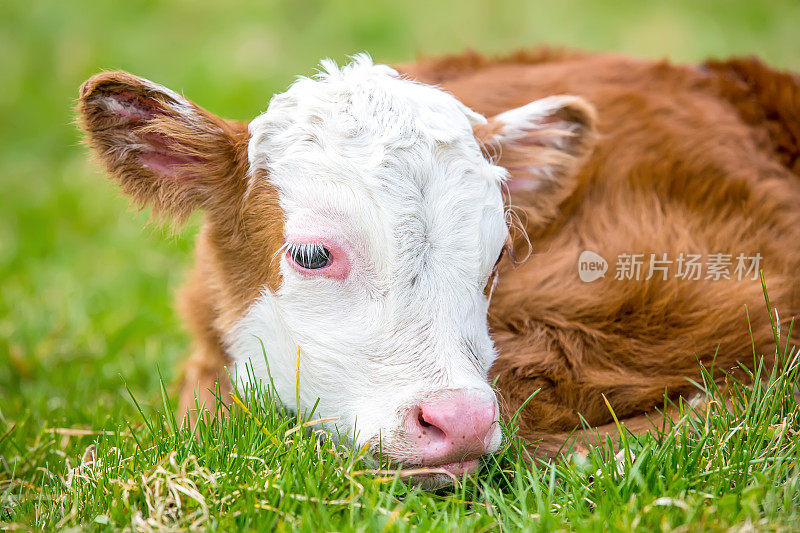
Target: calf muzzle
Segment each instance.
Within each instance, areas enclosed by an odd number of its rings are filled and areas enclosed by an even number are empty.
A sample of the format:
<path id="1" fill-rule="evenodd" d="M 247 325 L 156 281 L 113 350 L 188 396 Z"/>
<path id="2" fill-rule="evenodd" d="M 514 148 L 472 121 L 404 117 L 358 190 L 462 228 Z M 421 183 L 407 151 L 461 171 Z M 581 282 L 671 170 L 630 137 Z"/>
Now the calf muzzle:
<path id="1" fill-rule="evenodd" d="M 471 390 L 453 390 L 441 395 L 437 395 L 429 401 L 423 401 L 408 411 L 406 423 L 410 444 L 415 450 L 423 465 L 435 466 L 453 463 L 464 463 L 471 462 L 492 451 L 493 443 L 498 427 L 498 416 L 494 397 Z"/>

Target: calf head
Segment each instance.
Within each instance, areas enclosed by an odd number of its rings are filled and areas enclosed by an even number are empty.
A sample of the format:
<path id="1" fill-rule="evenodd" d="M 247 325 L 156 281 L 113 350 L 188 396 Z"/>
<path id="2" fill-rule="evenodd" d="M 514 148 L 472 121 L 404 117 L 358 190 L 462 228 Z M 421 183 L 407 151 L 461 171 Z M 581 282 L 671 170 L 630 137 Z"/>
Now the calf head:
<path id="1" fill-rule="evenodd" d="M 287 92 L 273 97 L 266 112 L 246 125 L 217 118 L 172 91 L 125 73 L 105 73 L 88 80 L 81 89 L 79 112 L 89 143 L 114 179 L 140 204 L 180 220 L 197 207 L 206 211 L 203 233 L 210 236 L 202 270 L 214 273 L 209 290 L 221 319 L 208 326 L 220 328 L 237 380 L 248 382 L 246 365 L 260 382 L 271 385 L 288 408 L 337 419 L 326 425 L 335 435 L 360 447 L 367 443 L 401 465 L 441 466 L 456 474 L 476 468 L 479 456 L 497 450 L 501 441 L 497 403 L 486 375 L 496 355 L 487 325 L 487 314 L 495 270 L 509 237 L 502 189 L 508 171 L 489 160 L 483 145 L 512 151 L 531 150 L 525 169 L 551 182 L 566 172 L 586 124 L 577 129 L 569 117 L 587 119 L 585 103 L 573 97 L 556 98 L 487 120 L 442 90 L 402 78 L 393 70 L 361 56 L 341 69 L 326 61 L 318 77 L 298 79 Z M 433 487 L 448 478 L 430 476 L 422 481 Z"/>

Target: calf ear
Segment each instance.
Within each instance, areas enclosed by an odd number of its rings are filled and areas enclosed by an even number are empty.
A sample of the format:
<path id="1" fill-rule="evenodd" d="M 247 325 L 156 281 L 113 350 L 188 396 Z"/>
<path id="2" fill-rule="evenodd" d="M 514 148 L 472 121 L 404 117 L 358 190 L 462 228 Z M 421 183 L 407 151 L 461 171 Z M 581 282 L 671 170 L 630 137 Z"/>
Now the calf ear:
<path id="1" fill-rule="evenodd" d="M 596 114 L 593 106 L 580 97 L 567 95 L 558 95 L 537 100 L 518 108 L 512 109 L 490 118 L 486 124 L 474 126 L 473 130 L 486 156 L 507 169 L 510 175 L 508 186 L 512 195 L 525 195 L 525 204 L 529 206 L 529 223 L 545 222 L 555 215 L 558 205 L 572 193 L 577 185 L 577 168 L 594 147 L 596 132 Z"/>
<path id="2" fill-rule="evenodd" d="M 722 61 L 710 60 L 703 65 L 705 71 L 716 74 L 716 86 L 720 95 L 731 103 L 741 117 L 747 124 L 766 131 L 770 137 L 775 155 L 788 169 L 800 176 L 800 76 L 792 73 L 775 70 L 754 57 L 739 57 Z"/>
<path id="3" fill-rule="evenodd" d="M 80 124 L 86 135 L 86 140 L 107 171 L 120 186 L 140 207 L 151 205 L 156 216 L 170 215 L 176 222 L 182 222 L 195 208 L 235 201 L 237 192 L 243 188 L 247 165 L 247 128 L 245 124 L 224 120 L 202 109 L 171 90 L 124 72 L 107 72 L 92 77 L 81 86 L 77 110 Z"/>

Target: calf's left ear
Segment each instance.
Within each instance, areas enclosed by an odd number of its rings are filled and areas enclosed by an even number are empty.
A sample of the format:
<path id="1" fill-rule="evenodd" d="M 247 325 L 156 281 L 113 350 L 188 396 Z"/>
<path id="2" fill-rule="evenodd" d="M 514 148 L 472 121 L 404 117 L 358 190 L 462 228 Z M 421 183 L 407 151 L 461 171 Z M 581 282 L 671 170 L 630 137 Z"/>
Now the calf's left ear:
<path id="1" fill-rule="evenodd" d="M 525 203 L 533 207 L 528 214 L 531 223 L 548 221 L 554 215 L 559 204 L 573 192 L 577 184 L 577 169 L 594 147 L 596 134 L 596 113 L 594 107 L 581 97 L 568 95 L 559 95 L 536 100 L 521 107 L 508 110 L 489 119 L 487 123 L 474 126 L 473 131 L 486 157 L 505 168 L 510 173 L 508 187 L 512 194 L 527 194 Z"/>
<path id="2" fill-rule="evenodd" d="M 214 206 L 231 209 L 244 186 L 244 180 L 247 167 L 247 125 L 222 119 L 208 112 L 171 90 L 125 72 L 105 72 L 89 79 L 81 86 L 77 110 L 80 125 L 85 132 L 87 142 L 112 178 L 140 207 L 150 205 L 157 216 L 167 215 L 179 223 L 195 209 Z"/>

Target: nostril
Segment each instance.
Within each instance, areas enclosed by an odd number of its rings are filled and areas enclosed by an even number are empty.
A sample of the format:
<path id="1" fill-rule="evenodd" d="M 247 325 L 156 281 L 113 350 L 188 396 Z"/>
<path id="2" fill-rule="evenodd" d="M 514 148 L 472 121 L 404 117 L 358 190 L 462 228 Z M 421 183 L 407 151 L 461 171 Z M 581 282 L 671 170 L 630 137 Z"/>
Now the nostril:
<path id="1" fill-rule="evenodd" d="M 427 417 L 427 419 L 425 413 L 421 408 L 417 414 L 416 420 L 418 425 L 419 434 L 417 438 L 426 438 L 430 441 L 440 441 L 446 438 L 446 432 Z"/>
<path id="2" fill-rule="evenodd" d="M 424 417 L 421 411 L 418 416 L 418 421 L 421 427 L 425 428 L 433 426 L 424 419 Z"/>

